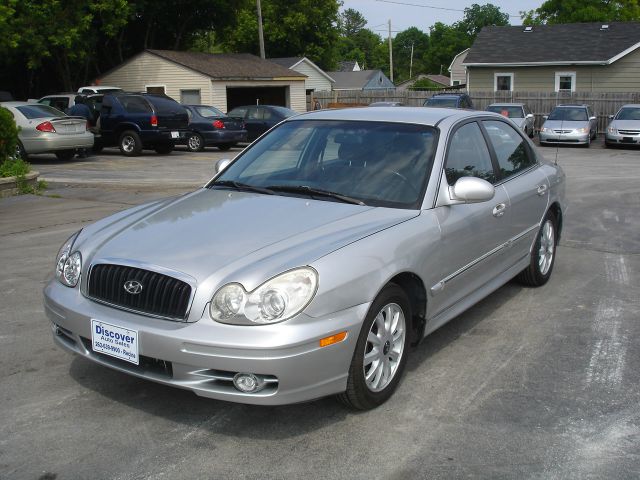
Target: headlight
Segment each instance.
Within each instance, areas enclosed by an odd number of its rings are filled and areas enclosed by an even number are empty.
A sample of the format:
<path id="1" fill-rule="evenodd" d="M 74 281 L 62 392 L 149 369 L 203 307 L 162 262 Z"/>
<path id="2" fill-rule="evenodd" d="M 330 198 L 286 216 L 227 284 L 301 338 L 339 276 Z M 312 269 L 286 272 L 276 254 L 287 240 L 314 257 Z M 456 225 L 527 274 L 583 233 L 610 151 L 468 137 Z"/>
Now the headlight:
<path id="1" fill-rule="evenodd" d="M 78 231 L 69 238 L 61 247 L 56 258 L 56 263 L 55 276 L 64 286 L 75 287 L 79 282 L 82 263 L 81 255 L 78 251 L 71 254 L 71 250 L 76 239 L 80 233 L 80 231 Z"/>
<path id="2" fill-rule="evenodd" d="M 540 131 L 544 133 L 551 133 L 552 130 L 551 129 L 546 127 L 542 127 Z"/>
<path id="3" fill-rule="evenodd" d="M 280 322 L 289 319 L 301 312 L 312 300 L 317 290 L 318 280 L 317 272 L 308 266 L 286 272 L 277 276 L 266 282 L 251 292 L 246 292 L 243 286 L 237 283 L 230 283 L 220 288 L 212 298 L 210 305 L 210 314 L 213 319 L 222 323 L 245 325 L 268 324 Z"/>
<path id="4" fill-rule="evenodd" d="M 578 133 L 589 133 L 590 131 L 589 127 L 582 127 L 584 128 L 579 128 L 575 130 Z"/>
<path id="5" fill-rule="evenodd" d="M 613 127 L 608 127 L 607 129 L 608 133 L 613 134 L 617 134 L 617 129 Z"/>

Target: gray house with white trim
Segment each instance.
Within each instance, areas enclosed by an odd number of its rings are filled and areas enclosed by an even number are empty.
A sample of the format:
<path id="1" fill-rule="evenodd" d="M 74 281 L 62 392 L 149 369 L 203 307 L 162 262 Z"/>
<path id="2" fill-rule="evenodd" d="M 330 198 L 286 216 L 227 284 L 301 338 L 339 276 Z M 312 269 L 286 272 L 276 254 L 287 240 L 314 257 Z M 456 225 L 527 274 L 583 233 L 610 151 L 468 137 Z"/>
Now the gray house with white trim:
<path id="1" fill-rule="evenodd" d="M 372 90 L 395 89 L 395 85 L 389 79 L 381 70 L 361 70 L 359 71 L 350 71 L 346 72 L 338 71 L 327 72 L 335 81 L 333 88 L 335 90 Z"/>
<path id="2" fill-rule="evenodd" d="M 599 22 L 552 25 L 489 27 L 483 28 L 467 55 L 463 65 L 467 68 L 467 90 L 472 93 L 482 91 L 588 92 L 632 92 L 640 90 L 640 22 Z"/>
<path id="3" fill-rule="evenodd" d="M 332 86 L 336 81 L 313 62 L 305 57 L 285 57 L 283 58 L 271 58 L 269 61 L 303 74 L 306 75 L 305 84 L 306 93 L 309 94 L 316 91 L 332 91 Z"/>

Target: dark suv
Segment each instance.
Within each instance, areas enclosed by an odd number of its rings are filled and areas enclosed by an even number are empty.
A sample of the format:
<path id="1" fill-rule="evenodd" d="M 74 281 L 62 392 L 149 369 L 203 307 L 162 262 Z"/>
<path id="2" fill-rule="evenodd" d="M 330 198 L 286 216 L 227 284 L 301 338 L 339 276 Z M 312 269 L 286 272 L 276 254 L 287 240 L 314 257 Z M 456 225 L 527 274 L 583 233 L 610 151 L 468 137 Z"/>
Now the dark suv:
<path id="1" fill-rule="evenodd" d="M 471 98 L 466 93 L 436 93 L 422 104 L 426 107 L 440 107 L 451 108 L 474 109 L 474 107 Z"/>
<path id="2" fill-rule="evenodd" d="M 123 154 L 129 156 L 139 155 L 143 149 L 152 149 L 161 154 L 170 153 L 174 148 L 176 142 L 186 137 L 188 133 L 188 117 L 186 109 L 172 99 L 164 95 L 144 94 L 116 93 L 118 94 L 105 94 L 102 102 L 96 135 L 94 150 L 100 151 L 103 147 L 118 146 Z"/>

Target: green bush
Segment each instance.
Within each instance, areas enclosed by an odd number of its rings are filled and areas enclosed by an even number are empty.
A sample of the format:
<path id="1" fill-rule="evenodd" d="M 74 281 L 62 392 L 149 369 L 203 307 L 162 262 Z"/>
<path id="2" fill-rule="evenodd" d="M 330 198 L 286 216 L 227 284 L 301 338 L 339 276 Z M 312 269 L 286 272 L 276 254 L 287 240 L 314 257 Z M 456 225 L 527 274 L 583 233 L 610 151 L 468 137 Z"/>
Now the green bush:
<path id="1" fill-rule="evenodd" d="M 18 129 L 11 113 L 7 109 L 0 107 L 0 164 L 4 162 L 8 157 L 13 157 L 16 151 L 16 146 L 18 139 Z"/>
<path id="2" fill-rule="evenodd" d="M 26 162 L 21 158 L 6 157 L 4 161 L 0 165 L 0 177 L 24 177 L 30 170 L 30 164 Z"/>

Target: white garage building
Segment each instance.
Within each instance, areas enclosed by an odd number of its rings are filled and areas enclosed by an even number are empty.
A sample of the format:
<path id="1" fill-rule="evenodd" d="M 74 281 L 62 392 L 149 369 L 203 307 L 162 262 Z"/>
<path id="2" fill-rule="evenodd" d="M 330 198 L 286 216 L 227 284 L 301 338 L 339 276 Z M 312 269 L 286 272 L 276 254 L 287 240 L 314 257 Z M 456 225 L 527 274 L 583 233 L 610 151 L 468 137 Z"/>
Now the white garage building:
<path id="1" fill-rule="evenodd" d="M 153 93 L 164 93 L 182 103 L 212 105 L 225 112 L 241 105 L 258 104 L 282 105 L 298 112 L 306 112 L 305 75 L 277 64 L 250 54 L 212 54 L 163 50 L 145 50 L 98 78 L 96 83 L 120 87 L 127 91 L 139 91 Z"/>

